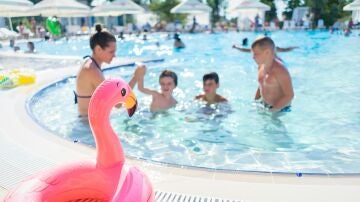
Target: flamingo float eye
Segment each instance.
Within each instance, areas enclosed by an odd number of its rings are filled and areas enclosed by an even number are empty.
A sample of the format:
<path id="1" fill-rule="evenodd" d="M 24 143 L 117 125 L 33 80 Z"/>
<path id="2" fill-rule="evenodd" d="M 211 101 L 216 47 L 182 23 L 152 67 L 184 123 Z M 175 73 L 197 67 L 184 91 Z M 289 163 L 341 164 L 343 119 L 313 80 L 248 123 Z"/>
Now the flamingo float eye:
<path id="1" fill-rule="evenodd" d="M 127 91 L 123 88 L 122 87 L 121 94 L 123 96 L 125 96 L 126 92 Z"/>

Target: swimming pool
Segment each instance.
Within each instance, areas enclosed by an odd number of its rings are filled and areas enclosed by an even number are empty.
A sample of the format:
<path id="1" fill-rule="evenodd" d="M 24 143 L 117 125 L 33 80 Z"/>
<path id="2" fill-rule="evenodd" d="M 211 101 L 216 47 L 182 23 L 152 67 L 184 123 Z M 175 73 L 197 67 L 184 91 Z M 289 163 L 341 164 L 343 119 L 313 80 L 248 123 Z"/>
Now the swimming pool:
<path id="1" fill-rule="evenodd" d="M 231 45 L 247 36 L 251 42 L 257 35 L 253 33 L 199 34 L 181 36 L 187 47 L 183 50 L 175 50 L 171 48 L 172 40 L 167 40 L 165 35 L 156 36 L 146 42 L 137 41 L 119 42 L 127 43 L 128 49 L 117 48 L 126 52 L 128 56 L 136 56 L 136 50 L 143 50 L 139 56 L 154 57 L 162 56 L 166 61 L 159 63 L 150 63 L 145 84 L 152 88 L 158 88 L 158 75 L 164 69 L 173 69 L 179 76 L 179 85 L 175 92 L 175 96 L 179 102 L 178 106 L 165 113 L 151 114 L 148 109 L 150 98 L 135 90 L 139 103 L 139 110 L 130 120 L 122 110 L 114 109 L 111 118 L 112 125 L 121 139 L 127 155 L 156 162 L 214 169 L 271 172 L 337 174 L 360 173 L 360 107 L 360 85 L 356 82 L 360 75 L 360 59 L 356 54 L 360 48 L 360 38 L 332 35 L 326 32 L 275 32 L 271 36 L 280 47 L 295 45 L 301 47 L 291 52 L 278 54 L 286 63 L 293 80 L 295 95 L 292 105 L 292 111 L 278 116 L 273 116 L 263 110 L 252 101 L 257 87 L 257 68 L 249 53 L 242 53 L 232 49 Z M 74 78 L 67 78 L 48 87 L 35 94 L 27 104 L 29 112 L 40 124 L 62 137 L 87 144 L 94 145 L 88 126 L 77 118 L 76 104 L 74 106 L 72 90 L 76 87 Z M 193 101 L 194 97 L 202 91 L 202 75 L 210 71 L 219 72 L 220 80 L 219 93 L 228 98 L 230 104 L 207 107 Z M 106 77 L 121 77 L 128 81 L 134 69 L 131 65 L 105 71 Z M 161 51 L 157 53 L 156 41 L 160 41 Z M 78 56 L 89 53 L 77 51 Z M 87 45 L 87 41 L 78 41 Z"/>

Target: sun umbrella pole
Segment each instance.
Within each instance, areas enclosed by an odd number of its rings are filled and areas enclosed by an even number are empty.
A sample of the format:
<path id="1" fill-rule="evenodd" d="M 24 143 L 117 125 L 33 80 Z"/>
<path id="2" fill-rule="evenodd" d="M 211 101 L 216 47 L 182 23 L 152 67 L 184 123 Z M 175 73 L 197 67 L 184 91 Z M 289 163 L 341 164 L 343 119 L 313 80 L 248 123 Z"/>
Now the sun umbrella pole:
<path id="1" fill-rule="evenodd" d="M 13 29 L 11 17 L 9 17 L 9 25 L 12 32 L 13 30 Z"/>
<path id="2" fill-rule="evenodd" d="M 125 28 L 126 24 L 126 14 L 123 14 L 123 25 Z"/>
<path id="3" fill-rule="evenodd" d="M 91 16 L 87 16 L 88 26 L 89 34 L 91 34 L 91 33 L 92 29 L 91 31 L 92 25 L 92 21 Z"/>

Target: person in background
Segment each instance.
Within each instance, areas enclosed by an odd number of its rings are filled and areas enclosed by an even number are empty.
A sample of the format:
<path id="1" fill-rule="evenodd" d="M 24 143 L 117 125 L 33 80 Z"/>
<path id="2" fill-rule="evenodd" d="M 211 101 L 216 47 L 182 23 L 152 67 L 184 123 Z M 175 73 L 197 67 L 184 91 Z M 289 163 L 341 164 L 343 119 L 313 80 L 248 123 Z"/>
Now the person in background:
<path id="1" fill-rule="evenodd" d="M 27 46 L 28 50 L 24 52 L 27 53 L 34 53 L 35 52 L 35 48 L 34 43 L 30 41 L 31 42 L 27 42 Z"/>
<path id="2" fill-rule="evenodd" d="M 30 22 L 31 24 L 31 31 L 35 36 L 35 38 L 38 34 L 37 31 L 37 25 L 36 21 L 34 17 L 32 17 Z"/>
<path id="3" fill-rule="evenodd" d="M 13 52 L 16 52 L 20 50 L 20 47 L 19 46 L 15 46 L 15 38 L 14 40 L 13 38 L 9 40 L 9 44 L 10 48 L 11 48 L 15 51 Z"/>
<path id="4" fill-rule="evenodd" d="M 254 22 L 255 24 L 254 23 L 255 28 L 255 32 L 259 31 L 260 27 L 260 18 L 258 14 L 255 16 Z"/>
<path id="5" fill-rule="evenodd" d="M 348 23 L 348 29 L 351 30 L 352 29 L 354 25 L 353 20 L 351 17 Z"/>
<path id="6" fill-rule="evenodd" d="M 243 47 L 248 46 L 248 38 L 243 38 L 242 42 L 242 46 L 245 46 Z"/>
<path id="7" fill-rule="evenodd" d="M 17 25 L 17 30 L 18 30 L 20 35 L 22 36 L 26 33 L 24 32 L 25 30 L 25 25 L 24 27 L 23 22 L 20 22 L 18 26 Z"/>
<path id="8" fill-rule="evenodd" d="M 180 38 L 178 33 L 175 33 L 174 36 L 174 48 L 178 49 L 185 48 L 185 44 L 182 42 L 181 38 Z"/>
<path id="9" fill-rule="evenodd" d="M 124 40 L 125 39 L 123 31 L 120 31 L 119 35 L 118 36 L 119 39 Z"/>
<path id="10" fill-rule="evenodd" d="M 15 44 L 15 38 L 14 40 L 13 38 L 9 40 L 9 46 L 10 48 L 14 48 Z"/>

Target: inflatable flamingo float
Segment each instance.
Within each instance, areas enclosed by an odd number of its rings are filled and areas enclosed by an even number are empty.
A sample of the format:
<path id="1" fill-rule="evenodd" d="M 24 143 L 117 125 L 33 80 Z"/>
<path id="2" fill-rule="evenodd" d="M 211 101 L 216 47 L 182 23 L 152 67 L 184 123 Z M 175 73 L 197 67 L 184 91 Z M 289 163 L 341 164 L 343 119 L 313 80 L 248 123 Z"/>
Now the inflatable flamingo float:
<path id="1" fill-rule="evenodd" d="M 15 189 L 9 192 L 4 201 L 9 202 L 29 201 L 34 202 L 71 202 L 80 201 L 142 202 L 152 202 L 154 198 L 152 186 L 145 174 L 138 170 L 137 168 L 124 166 L 125 158 L 121 144 L 111 126 L 109 120 L 110 112 L 114 105 L 121 102 L 127 108 L 129 116 L 133 115 L 136 109 L 137 103 L 136 98 L 132 92 L 131 88 L 122 80 L 116 79 L 110 79 L 101 83 L 94 93 L 90 101 L 88 114 L 92 132 L 96 142 L 97 157 L 96 162 L 91 161 L 72 164 L 68 165 L 43 173 L 33 176 L 19 184 Z"/>

